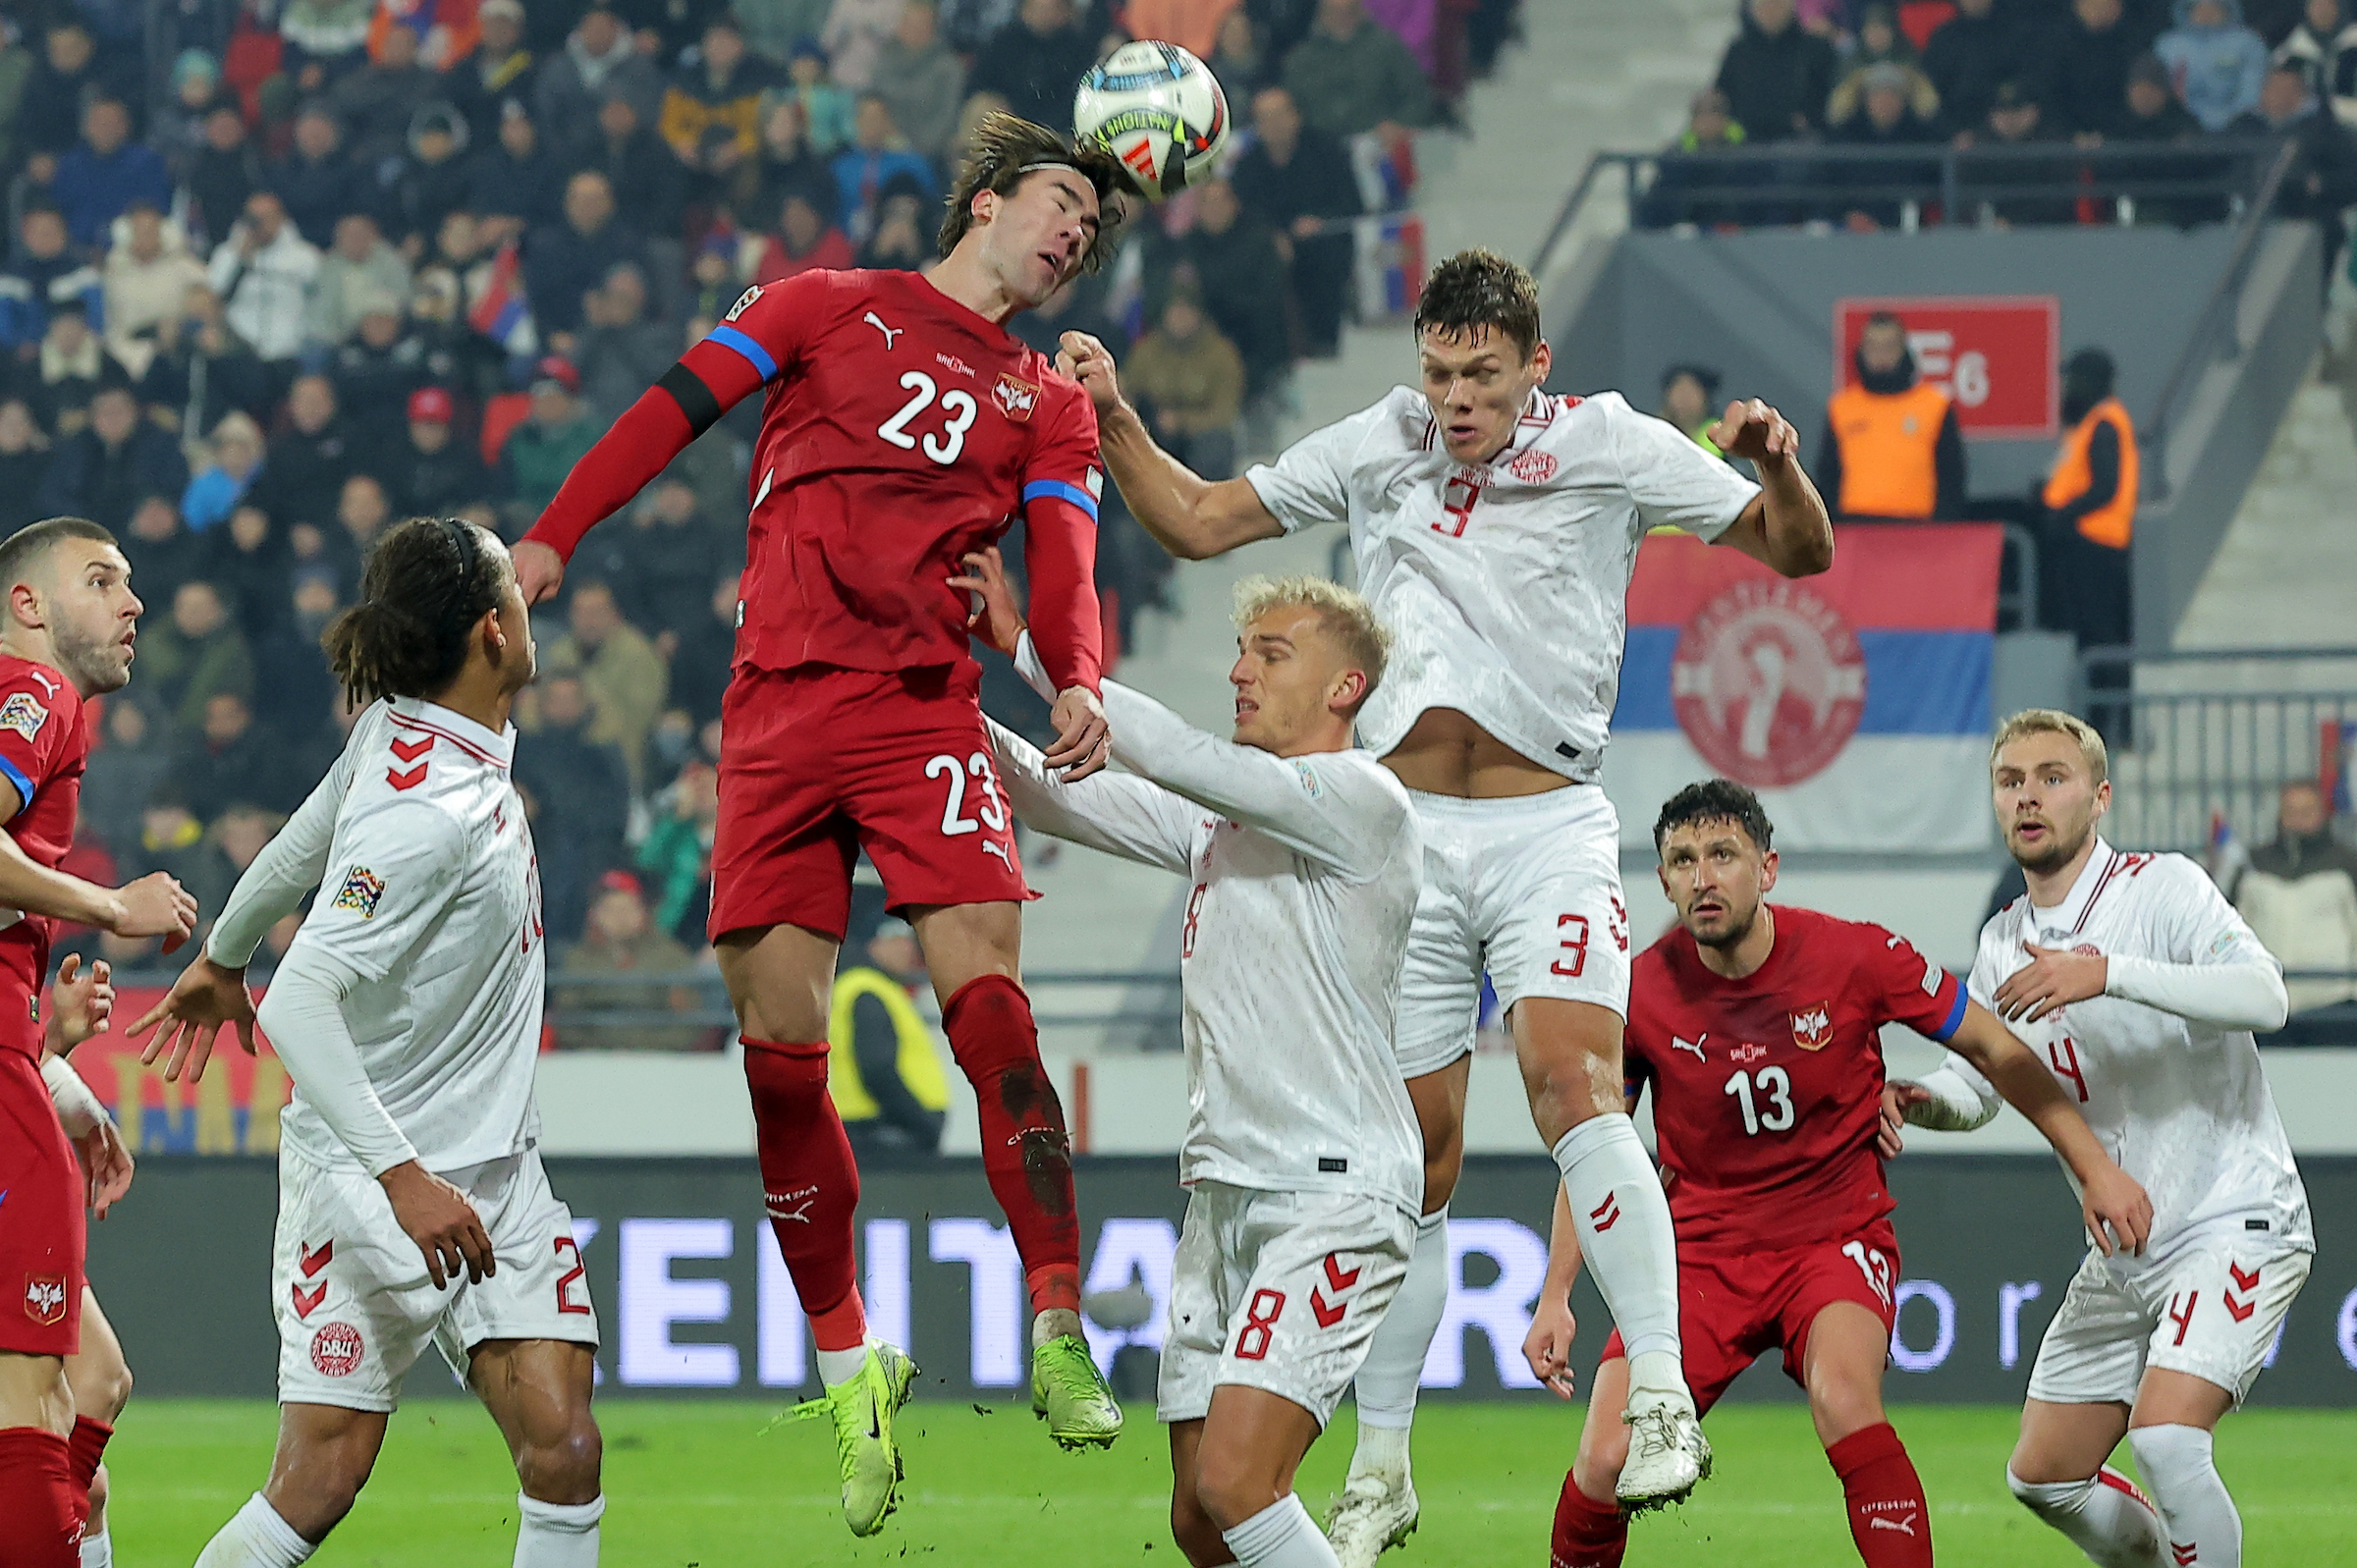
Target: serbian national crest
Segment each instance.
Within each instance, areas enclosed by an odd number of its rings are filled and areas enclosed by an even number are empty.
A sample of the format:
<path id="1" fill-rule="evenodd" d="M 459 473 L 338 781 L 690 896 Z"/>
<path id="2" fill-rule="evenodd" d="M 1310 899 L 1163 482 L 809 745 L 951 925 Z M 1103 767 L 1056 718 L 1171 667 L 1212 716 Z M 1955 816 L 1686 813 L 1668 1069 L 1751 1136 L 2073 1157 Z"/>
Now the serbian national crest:
<path id="1" fill-rule="evenodd" d="M 993 390 L 993 400 L 1011 421 L 1019 423 L 1028 422 L 1034 412 L 1040 393 L 1040 386 L 1006 372 L 1001 374 Z"/>
<path id="2" fill-rule="evenodd" d="M 1832 1036 L 1830 1003 L 1821 1002 L 1811 1007 L 1795 1010 L 1789 1014 L 1793 1043 L 1802 1050 L 1815 1052 L 1830 1043 Z"/>
<path id="3" fill-rule="evenodd" d="M 46 1274 L 28 1275 L 26 1280 L 23 1302 L 24 1313 L 33 1324 L 43 1326 L 55 1325 L 65 1317 L 67 1296 L 63 1276 Z"/>
<path id="4" fill-rule="evenodd" d="M 1770 788 L 1797 784 L 1822 771 L 1838 756 L 1857 728 L 1866 692 L 1866 666 L 1854 632 L 1823 599 L 1795 583 L 1779 580 L 1736 582 L 1706 604 L 1681 630 L 1673 658 L 1672 687 L 1674 710 L 1683 732 L 1714 770 L 1748 786 Z"/>

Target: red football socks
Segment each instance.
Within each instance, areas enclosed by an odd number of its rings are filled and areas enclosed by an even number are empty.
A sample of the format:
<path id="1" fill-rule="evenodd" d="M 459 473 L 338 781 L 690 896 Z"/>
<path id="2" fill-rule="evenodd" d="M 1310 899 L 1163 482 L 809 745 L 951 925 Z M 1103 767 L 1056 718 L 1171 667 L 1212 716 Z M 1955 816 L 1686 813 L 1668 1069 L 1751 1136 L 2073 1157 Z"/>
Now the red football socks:
<path id="1" fill-rule="evenodd" d="M 44 1429 L 23 1427 L 0 1430 L 0 1563 L 12 1568 L 79 1568 L 80 1543 L 87 1506 L 87 1485 L 77 1487 L 67 1441 Z"/>
<path id="2" fill-rule="evenodd" d="M 1078 1310 L 1079 1233 L 1068 1136 L 1061 1102 L 1040 1060 L 1034 1017 L 1022 989 L 1006 976 L 988 975 L 967 983 L 949 999 L 942 1015 L 954 1056 L 976 1090 L 984 1168 L 990 1187 L 1006 1215 L 1024 1269 L 1034 1313 L 1054 1309 Z"/>
<path id="3" fill-rule="evenodd" d="M 858 1174 L 845 1129 L 828 1093 L 828 1043 L 786 1044 L 744 1039 L 744 1066 L 756 1121 L 758 1157 L 771 1227 L 820 1350 L 853 1350 L 863 1342 L 866 1325 L 854 1282 L 853 1217 L 859 1195 Z"/>
<path id="4" fill-rule="evenodd" d="M 1827 1456 L 1844 1488 L 1850 1528 L 1859 1555 L 1869 1568 L 1929 1568 L 1934 1559 L 1928 1511 L 1920 1479 L 1894 1430 L 1887 1422 L 1859 1431 L 1828 1447 Z"/>
<path id="5" fill-rule="evenodd" d="M 84 1500 L 80 1517 L 87 1519 L 87 1494 L 102 1461 L 105 1448 L 114 1432 L 112 1425 L 86 1416 L 77 1415 L 68 1443 L 70 1472 Z"/>
<path id="6" fill-rule="evenodd" d="M 1619 1568 L 1627 1543 L 1627 1518 L 1616 1503 L 1595 1501 L 1579 1489 L 1571 1474 L 1566 1473 L 1557 1507 L 1552 1534 L 1550 1568 Z"/>

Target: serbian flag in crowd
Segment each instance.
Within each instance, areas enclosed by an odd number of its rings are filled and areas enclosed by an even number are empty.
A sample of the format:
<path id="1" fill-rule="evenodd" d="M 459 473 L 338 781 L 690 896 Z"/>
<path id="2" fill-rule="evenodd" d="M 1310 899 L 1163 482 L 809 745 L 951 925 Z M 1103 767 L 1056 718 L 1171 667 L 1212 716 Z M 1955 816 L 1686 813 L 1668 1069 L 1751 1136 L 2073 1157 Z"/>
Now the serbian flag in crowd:
<path id="1" fill-rule="evenodd" d="M 468 313 L 468 326 L 515 357 L 537 352 L 536 331 L 521 285 L 520 248 L 512 239 L 500 246 L 482 283 L 480 293 Z"/>
<path id="2" fill-rule="evenodd" d="M 1603 781 L 1620 816 L 1623 845 L 1645 848 L 1662 803 L 1685 784 L 1718 775 L 1755 788 L 1775 825 L 1777 846 L 1816 850 L 1952 851 L 1985 848 L 1993 833 L 1986 769 L 2001 527 L 1989 524 L 1862 524 L 1837 528 L 1836 563 L 1823 575 L 1788 581 L 1734 550 L 1668 532 L 1644 540 L 1629 593 L 1627 646 Z"/>

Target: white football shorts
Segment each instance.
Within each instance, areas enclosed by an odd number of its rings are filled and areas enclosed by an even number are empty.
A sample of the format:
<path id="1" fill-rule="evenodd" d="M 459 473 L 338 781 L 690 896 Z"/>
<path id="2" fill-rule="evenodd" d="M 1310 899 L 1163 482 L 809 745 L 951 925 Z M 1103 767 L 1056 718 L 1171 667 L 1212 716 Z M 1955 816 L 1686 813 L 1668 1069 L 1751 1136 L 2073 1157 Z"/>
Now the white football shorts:
<path id="1" fill-rule="evenodd" d="M 1381 1318 L 1405 1277 L 1416 1218 L 1388 1200 L 1355 1194 L 1249 1189 L 1199 1181 L 1192 1190 L 1176 1255 L 1158 1391 L 1158 1419 L 1167 1424 L 1205 1418 L 1216 1384 L 1239 1384 L 1267 1389 L 1308 1410 L 1323 1429 L 1357 1374 Z"/>
<path id="2" fill-rule="evenodd" d="M 1407 947 L 1395 1037 L 1401 1075 L 1412 1079 L 1449 1065 L 1472 1050 L 1485 970 L 1506 1008 L 1528 996 L 1599 1003 L 1626 1018 L 1630 970 L 1629 928 L 1619 870 L 1618 820 L 1610 798 L 1599 786 L 1574 784 L 1536 795 L 1477 800 L 1410 791 L 1425 846 L 1424 879 Z"/>
<path id="3" fill-rule="evenodd" d="M 2205 1226 L 2182 1240 L 2169 1255 L 2119 1278 L 2100 1256 L 2089 1253 L 2046 1331 L 2029 1380 L 2028 1397 L 2052 1403 L 2134 1403 L 2147 1367 L 2188 1374 L 2225 1389 L 2239 1406 L 2271 1357 L 2278 1330 L 2310 1271 L 2312 1255 L 2234 1224 Z"/>
<path id="4" fill-rule="evenodd" d="M 568 1208 L 553 1195 L 536 1150 L 443 1175 L 471 1199 L 493 1243 L 497 1271 L 472 1284 L 462 1274 L 440 1291 L 433 1286 L 420 1249 L 400 1227 L 381 1186 L 356 1168 L 324 1166 L 292 1148 L 282 1147 L 272 1290 L 280 1340 L 279 1400 L 387 1413 L 397 1407 L 404 1379 L 430 1340 L 463 1377 L 472 1348 L 490 1339 L 557 1339 L 596 1345 L 600 1335 Z"/>

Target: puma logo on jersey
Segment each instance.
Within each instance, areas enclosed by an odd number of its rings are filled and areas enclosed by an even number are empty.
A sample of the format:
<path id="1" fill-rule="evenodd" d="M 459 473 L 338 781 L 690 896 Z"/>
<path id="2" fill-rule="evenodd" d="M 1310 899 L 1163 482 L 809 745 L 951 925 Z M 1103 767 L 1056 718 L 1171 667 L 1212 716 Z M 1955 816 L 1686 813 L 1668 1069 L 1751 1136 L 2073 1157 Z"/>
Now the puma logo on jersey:
<path id="1" fill-rule="evenodd" d="M 27 676 L 40 684 L 47 695 L 54 699 L 60 689 L 58 682 L 44 671 L 37 669 L 31 669 L 27 672 Z"/>
<path id="2" fill-rule="evenodd" d="M 889 327 L 874 311 L 870 310 L 863 317 L 865 322 L 873 326 L 883 334 L 887 351 L 891 351 L 898 336 L 903 335 L 906 329 L 897 329 Z"/>
<path id="3" fill-rule="evenodd" d="M 1699 1061 L 1707 1062 L 1707 1056 L 1703 1046 L 1708 1037 L 1707 1031 L 1698 1040 L 1690 1042 L 1673 1035 L 1672 1043 L 1674 1050 L 1689 1052 L 1695 1055 Z"/>
<path id="4" fill-rule="evenodd" d="M 1000 858 L 1012 872 L 1014 868 L 1008 852 L 1002 845 L 984 838 L 979 844 L 982 851 Z"/>
<path id="5" fill-rule="evenodd" d="M 1913 1538 L 1916 1534 L 1915 1525 L 1919 1513 L 1911 1506 L 1902 1519 L 1894 1519 L 1879 1516 L 1871 1517 L 1868 1521 L 1869 1530 L 1891 1530 Z"/>

